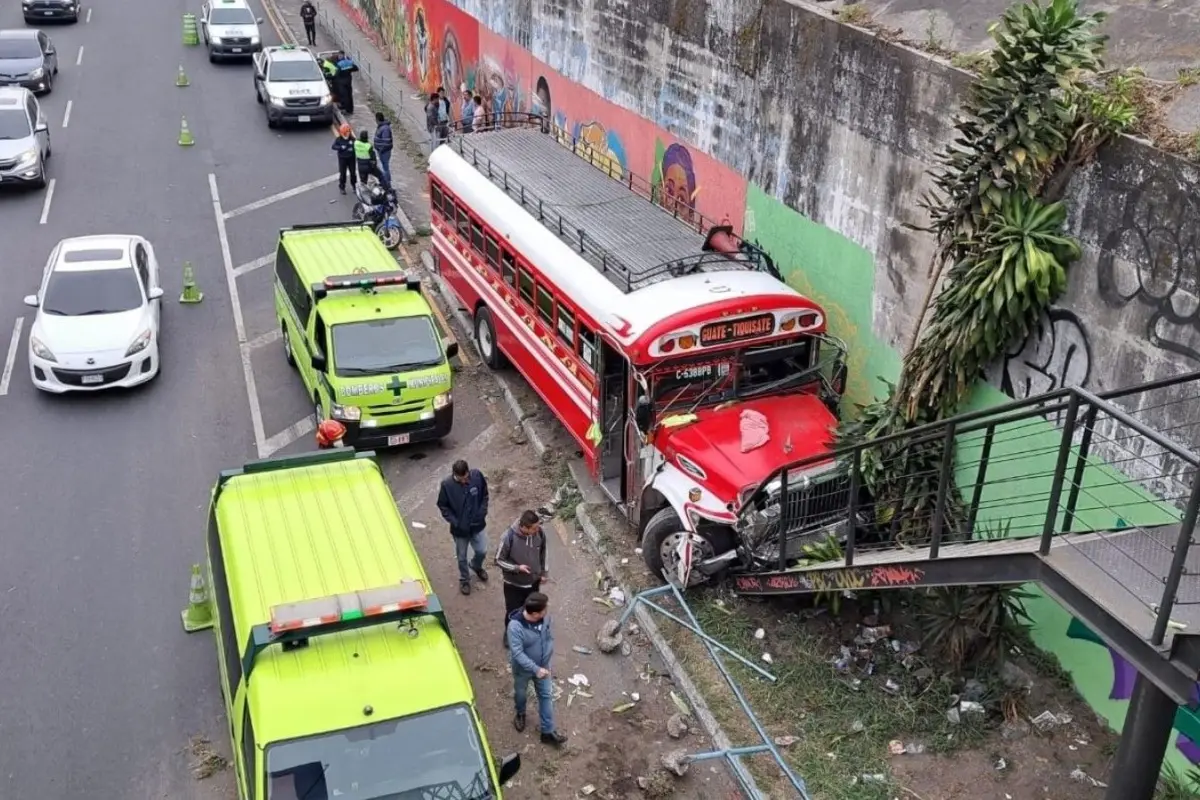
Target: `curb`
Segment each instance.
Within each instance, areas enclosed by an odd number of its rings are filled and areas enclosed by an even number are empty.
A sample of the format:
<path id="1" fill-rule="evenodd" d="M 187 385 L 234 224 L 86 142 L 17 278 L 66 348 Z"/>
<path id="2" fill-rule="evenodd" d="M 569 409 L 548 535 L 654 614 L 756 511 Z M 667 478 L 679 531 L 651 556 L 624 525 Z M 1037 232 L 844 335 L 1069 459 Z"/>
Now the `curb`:
<path id="1" fill-rule="evenodd" d="M 430 278 L 433 286 L 441 298 L 443 306 L 448 309 L 467 336 L 473 348 L 483 363 L 483 357 L 473 336 L 468 335 L 474 328 L 466 315 L 459 309 L 458 304 L 452 293 L 434 267 L 432 257 L 427 250 L 420 253 L 422 265 Z M 537 432 L 528 415 L 522 408 L 508 382 L 499 374 L 493 371 L 492 377 L 500 388 L 506 403 L 539 457 L 544 456 L 548 448 Z"/>
<path id="2" fill-rule="evenodd" d="M 670 645 L 664 638 L 651 610 L 640 603 L 634 606 L 633 614 L 642 630 L 662 659 L 675 685 L 679 688 L 690 705 L 694 715 L 717 750 L 733 750 L 733 744 L 711 711 L 699 690 L 675 655 Z M 617 563 L 613 557 L 601 549 L 599 531 L 591 520 L 588 510 L 588 503 L 582 502 L 575 507 L 576 520 L 602 561 L 609 578 L 619 585 Z M 758 786 L 753 777 L 746 772 L 752 798 L 768 798 Z M 621 586 L 627 598 L 633 597 L 626 587 Z"/>

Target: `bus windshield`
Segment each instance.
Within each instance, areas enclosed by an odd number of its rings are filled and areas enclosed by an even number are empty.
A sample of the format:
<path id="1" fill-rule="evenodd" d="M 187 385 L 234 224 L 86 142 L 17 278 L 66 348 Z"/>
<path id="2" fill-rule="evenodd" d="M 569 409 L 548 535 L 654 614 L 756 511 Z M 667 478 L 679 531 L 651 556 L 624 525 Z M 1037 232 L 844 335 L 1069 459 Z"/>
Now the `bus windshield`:
<path id="1" fill-rule="evenodd" d="M 268 800 L 419 800 L 430 797 L 494 798 L 495 790 L 477 730 L 468 707 L 462 704 L 419 715 L 374 723 L 347 730 L 268 745 L 266 752 Z"/>
<path id="2" fill-rule="evenodd" d="M 695 407 L 714 405 L 732 400 L 792 391 L 820 378 L 820 365 L 815 364 L 813 359 L 814 341 L 812 337 L 802 337 L 765 347 L 723 351 L 708 355 L 662 362 L 651 370 L 654 409 L 657 414 L 685 413 Z"/>

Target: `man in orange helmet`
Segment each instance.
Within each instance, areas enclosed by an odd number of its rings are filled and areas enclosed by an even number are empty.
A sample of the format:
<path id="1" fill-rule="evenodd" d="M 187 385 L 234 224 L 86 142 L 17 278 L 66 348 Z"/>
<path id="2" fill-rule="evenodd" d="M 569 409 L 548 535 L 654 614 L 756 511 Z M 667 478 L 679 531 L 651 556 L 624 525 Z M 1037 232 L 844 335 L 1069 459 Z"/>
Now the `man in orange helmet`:
<path id="1" fill-rule="evenodd" d="M 316 435 L 316 439 L 318 447 L 324 449 L 344 446 L 343 439 L 346 433 L 346 428 L 342 423 L 336 420 L 329 419 L 323 421 L 317 426 Z"/>
<path id="2" fill-rule="evenodd" d="M 348 175 L 351 189 L 356 188 L 357 182 L 354 145 L 355 141 L 351 127 L 347 124 L 342 124 L 332 146 L 337 155 L 339 187 L 341 194 L 346 195 L 346 183 Z"/>

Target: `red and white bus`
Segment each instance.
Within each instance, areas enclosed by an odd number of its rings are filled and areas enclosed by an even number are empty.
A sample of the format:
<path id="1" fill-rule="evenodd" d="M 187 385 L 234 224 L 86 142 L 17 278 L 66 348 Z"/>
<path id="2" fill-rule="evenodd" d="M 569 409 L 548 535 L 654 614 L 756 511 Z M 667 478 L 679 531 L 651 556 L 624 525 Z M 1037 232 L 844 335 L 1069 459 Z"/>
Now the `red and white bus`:
<path id="1" fill-rule="evenodd" d="M 629 175 L 614 178 L 611 164 L 558 132 L 544 132 L 539 118 L 525 118 L 490 131 L 457 136 L 431 154 L 429 175 L 435 264 L 473 321 L 475 338 L 484 361 L 494 369 L 513 363 L 573 436 L 598 484 L 640 530 L 647 566 L 689 586 L 754 557 L 773 564 L 781 560 L 778 542 L 753 552 L 734 527 L 741 504 L 778 468 L 799 459 L 828 452 L 845 379 L 845 346 L 827 335 L 823 308 L 785 284 L 766 252 L 736 236 L 729 226 L 713 225 L 675 202 L 670 212 Z M 832 459 L 803 480 L 811 530 L 819 532 L 844 505 L 845 475 L 832 467 Z M 801 497 L 789 476 L 788 500 Z"/>

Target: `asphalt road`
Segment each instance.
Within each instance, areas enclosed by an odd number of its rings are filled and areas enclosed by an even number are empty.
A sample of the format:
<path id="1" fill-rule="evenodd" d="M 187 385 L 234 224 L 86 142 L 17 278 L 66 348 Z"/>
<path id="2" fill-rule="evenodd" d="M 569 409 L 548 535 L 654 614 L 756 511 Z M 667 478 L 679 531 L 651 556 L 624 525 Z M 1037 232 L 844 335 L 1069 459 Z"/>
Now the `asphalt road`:
<path id="1" fill-rule="evenodd" d="M 6 356 L 14 326 L 23 319 L 7 392 L 0 395 L 0 690 L 0 798 L 208 798 L 229 796 L 230 774 L 197 783 L 189 771 L 188 739 L 201 735 L 228 752 L 228 731 L 217 687 L 215 651 L 209 634 L 184 635 L 178 614 L 186 602 L 189 564 L 202 560 L 207 502 L 216 473 L 267 452 L 284 453 L 312 449 L 307 401 L 297 377 L 286 369 L 272 330 L 269 265 L 232 278 L 233 271 L 272 252 L 279 225 L 348 218 L 350 205 L 328 184 L 225 220 L 223 247 L 209 179 L 214 175 L 223 214 L 333 173 L 328 129 L 270 131 L 255 101 L 248 64 L 210 65 L 202 50 L 180 45 L 181 14 L 200 10 L 177 1 L 130 0 L 84 8 L 90 21 L 46 28 L 59 50 L 61 71 L 53 93 L 41 100 L 51 127 L 53 192 L 0 193 L 0 356 Z M 35 291 L 49 250 L 61 238 L 96 233 L 138 233 L 153 241 L 165 284 L 161 378 L 133 392 L 55 398 L 36 392 L 28 377 L 27 338 L 33 315 L 20 298 Z M 459 393 L 455 430 L 448 444 L 386 456 L 385 467 L 398 497 L 445 467 L 457 443 L 470 441 L 493 421 L 477 395 Z M 205 298 L 200 306 L 177 305 L 183 261 L 192 263 Z M 0 4 L 0 28 L 22 27 L 18 3 Z M 181 116 L 185 115 L 198 143 L 189 149 L 177 145 Z M 188 89 L 173 85 L 180 61 L 192 80 Z M 269 24 L 263 25 L 264 42 L 277 41 Z M 236 315 L 229 283 L 239 294 Z"/>

